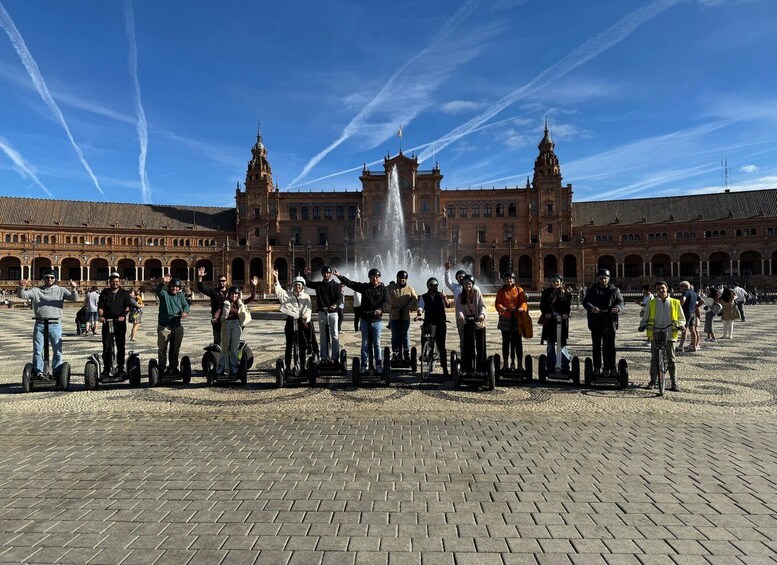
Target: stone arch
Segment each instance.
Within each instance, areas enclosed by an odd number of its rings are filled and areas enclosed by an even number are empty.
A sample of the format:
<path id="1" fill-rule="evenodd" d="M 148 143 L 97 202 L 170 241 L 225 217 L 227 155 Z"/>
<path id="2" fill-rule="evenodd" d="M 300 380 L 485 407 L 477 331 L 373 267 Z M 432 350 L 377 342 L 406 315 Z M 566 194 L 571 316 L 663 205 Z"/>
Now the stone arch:
<path id="1" fill-rule="evenodd" d="M 201 267 L 205 269 L 205 273 L 203 277 L 203 281 L 214 281 L 214 270 L 212 261 L 208 259 L 201 259 L 196 261 L 195 268 L 195 272 L 196 274 Z"/>
<path id="2" fill-rule="evenodd" d="M 527 255 L 520 255 L 518 262 L 518 269 L 517 276 L 520 281 L 526 283 L 531 283 L 533 276 L 533 262 L 531 257 Z"/>
<path id="3" fill-rule="evenodd" d="M 304 257 L 295 257 L 294 262 L 294 272 L 293 276 L 304 276 L 304 271 L 307 263 Z"/>
<path id="4" fill-rule="evenodd" d="M 615 257 L 611 255 L 602 255 L 597 259 L 597 263 L 596 270 L 603 269 L 608 269 L 610 272 L 613 279 L 616 275 L 616 265 L 617 263 Z"/>
<path id="5" fill-rule="evenodd" d="M 241 257 L 234 257 L 231 263 L 231 276 L 232 284 L 242 283 L 246 280 L 245 271 L 245 260 Z"/>
<path id="6" fill-rule="evenodd" d="M 711 254 L 709 260 L 709 277 L 720 277 L 730 275 L 730 257 L 728 253 L 719 251 Z"/>
<path id="7" fill-rule="evenodd" d="M 325 264 L 323 258 L 319 257 L 314 257 L 311 261 L 311 270 L 313 275 L 320 273 L 321 267 Z M 333 266 L 331 263 L 331 261 L 329 266 Z"/>
<path id="8" fill-rule="evenodd" d="M 136 265 L 134 260 L 125 258 L 118 261 L 117 266 L 117 270 L 121 277 L 127 280 L 134 281 L 136 278 Z"/>
<path id="9" fill-rule="evenodd" d="M 479 263 L 480 269 L 479 273 L 481 277 L 485 277 L 490 279 L 494 278 L 496 274 L 494 268 L 493 262 L 490 254 L 481 256 Z"/>
<path id="10" fill-rule="evenodd" d="M 679 275 L 682 278 L 698 277 L 701 273 L 699 272 L 700 258 L 698 254 L 694 253 L 683 253 L 679 259 L 680 266 Z"/>
<path id="11" fill-rule="evenodd" d="M 249 267 L 249 272 L 251 277 L 255 276 L 260 278 L 260 281 L 264 276 L 264 264 L 262 259 L 258 257 L 255 257 L 251 259 Z"/>
<path id="12" fill-rule="evenodd" d="M 563 276 L 565 280 L 570 281 L 577 281 L 577 257 L 572 254 L 566 254 L 563 259 Z"/>
<path id="13" fill-rule="evenodd" d="M 548 254 L 543 257 L 543 266 L 544 274 L 546 278 L 558 272 L 558 261 L 555 255 L 551 254 Z"/>
<path id="14" fill-rule="evenodd" d="M 625 256 L 624 260 L 624 265 L 623 270 L 624 278 L 632 278 L 641 277 L 643 274 L 643 260 L 640 255 L 633 254 Z"/>
<path id="15" fill-rule="evenodd" d="M 81 280 L 81 264 L 80 259 L 69 257 L 63 259 L 60 264 L 60 276 L 62 279 L 73 280 Z"/>
<path id="16" fill-rule="evenodd" d="M 654 255 L 651 259 L 651 271 L 654 278 L 666 278 L 670 277 L 672 272 L 671 265 L 671 258 L 666 254 L 661 253 Z"/>
<path id="17" fill-rule="evenodd" d="M 21 280 L 22 276 L 21 261 L 18 257 L 7 256 L 0 259 L 0 280 L 11 280 L 16 281 Z"/>
<path id="18" fill-rule="evenodd" d="M 144 264 L 144 275 L 146 280 L 153 279 L 157 279 L 162 277 L 162 262 L 158 259 L 147 259 Z"/>
<path id="19" fill-rule="evenodd" d="M 107 281 L 109 274 L 109 265 L 107 260 L 103 258 L 95 258 L 90 261 L 90 279 L 93 281 Z"/>
<path id="20" fill-rule="evenodd" d="M 282 283 L 289 281 L 289 269 L 287 260 L 283 257 L 279 257 L 275 259 L 273 264 L 275 269 L 278 273 L 278 278 Z"/>
<path id="21" fill-rule="evenodd" d="M 464 270 L 470 273 L 474 273 L 475 260 L 472 256 L 466 255 L 468 256 L 463 257 L 461 262 L 464 267 Z"/>
<path id="22" fill-rule="evenodd" d="M 183 281 L 189 280 L 189 275 L 188 264 L 185 260 L 181 259 L 174 259 L 170 264 L 170 273 L 172 277 L 177 278 Z"/>
<path id="23" fill-rule="evenodd" d="M 757 275 L 763 274 L 762 265 L 762 255 L 758 252 L 749 250 L 740 254 L 739 270 L 739 274 L 744 276 Z"/>
<path id="24" fill-rule="evenodd" d="M 510 263 L 510 257 L 507 255 L 503 255 L 499 258 L 498 267 L 498 271 L 496 274 L 497 279 L 501 280 L 503 274 L 508 271 L 513 269 Z"/>

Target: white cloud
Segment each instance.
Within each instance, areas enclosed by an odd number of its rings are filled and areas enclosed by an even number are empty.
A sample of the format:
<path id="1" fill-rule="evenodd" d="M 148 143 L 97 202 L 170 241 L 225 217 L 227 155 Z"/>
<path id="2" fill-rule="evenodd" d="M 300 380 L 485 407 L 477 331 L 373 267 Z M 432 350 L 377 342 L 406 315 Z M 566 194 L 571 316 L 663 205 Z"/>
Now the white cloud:
<path id="1" fill-rule="evenodd" d="M 746 165 L 740 168 L 740 171 L 746 173 L 750 174 L 757 173 L 760 169 L 761 168 L 756 165 L 750 164 L 751 165 Z"/>
<path id="2" fill-rule="evenodd" d="M 50 191 L 39 179 L 31 166 L 27 164 L 21 154 L 7 142 L 4 138 L 0 137 L 0 151 L 6 154 L 13 163 L 16 170 L 22 177 L 32 179 L 46 194 L 50 198 L 54 198 L 53 194 Z"/>
<path id="3" fill-rule="evenodd" d="M 453 100 L 441 105 L 440 109 L 444 112 L 450 114 L 456 114 L 478 110 L 483 107 L 483 103 L 478 103 L 473 101 L 459 100 Z"/>

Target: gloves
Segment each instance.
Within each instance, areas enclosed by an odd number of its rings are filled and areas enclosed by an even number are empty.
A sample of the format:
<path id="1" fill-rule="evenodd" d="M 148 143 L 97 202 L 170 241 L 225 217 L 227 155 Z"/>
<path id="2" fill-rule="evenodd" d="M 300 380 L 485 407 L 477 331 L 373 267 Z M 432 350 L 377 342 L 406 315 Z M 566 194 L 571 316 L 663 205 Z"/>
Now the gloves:
<path id="1" fill-rule="evenodd" d="M 638 329 L 639 332 L 644 332 L 646 328 L 644 327 L 646 326 L 639 326 Z"/>

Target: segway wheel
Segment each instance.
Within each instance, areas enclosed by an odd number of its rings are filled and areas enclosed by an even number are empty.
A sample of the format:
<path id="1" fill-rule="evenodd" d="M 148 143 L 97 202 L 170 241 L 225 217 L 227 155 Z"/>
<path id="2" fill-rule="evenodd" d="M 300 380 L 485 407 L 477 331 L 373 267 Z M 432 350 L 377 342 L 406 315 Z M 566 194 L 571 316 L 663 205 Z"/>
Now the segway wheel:
<path id="1" fill-rule="evenodd" d="M 33 371 L 33 366 L 31 363 L 27 363 L 24 367 L 22 377 L 22 388 L 23 392 L 27 393 L 32 391 L 33 387 L 32 379 Z"/>
<path id="2" fill-rule="evenodd" d="M 310 387 L 314 387 L 316 385 L 318 374 L 318 365 L 316 357 L 312 354 L 308 359 L 307 365 L 308 377 L 308 383 Z"/>
<path id="3" fill-rule="evenodd" d="M 129 381 L 130 386 L 135 387 L 139 387 L 141 380 L 141 370 L 140 359 L 135 355 L 131 355 L 127 362 L 127 370 Z"/>
<path id="4" fill-rule="evenodd" d="M 578 357 L 573 357 L 571 367 L 572 377 L 572 381 L 576 386 L 580 386 L 580 361 Z"/>
<path id="5" fill-rule="evenodd" d="M 152 387 L 158 386 L 159 382 L 159 367 L 157 359 L 150 359 L 148 366 L 148 374 L 149 386 Z"/>
<path id="6" fill-rule="evenodd" d="M 495 354 L 493 357 L 495 368 L 495 379 L 497 385 L 501 384 L 502 379 L 501 370 L 501 357 L 499 354 Z"/>
<path id="7" fill-rule="evenodd" d="M 621 359 L 618 363 L 619 381 L 619 385 L 621 389 L 627 388 L 629 379 L 628 372 L 628 367 L 627 363 L 625 359 Z"/>
<path id="8" fill-rule="evenodd" d="M 591 386 L 593 380 L 593 363 L 590 358 L 586 358 L 584 362 L 584 383 L 586 387 Z"/>
<path id="9" fill-rule="evenodd" d="M 192 372 L 191 374 L 191 362 L 189 356 L 185 356 L 181 358 L 181 375 L 183 384 L 189 384 L 191 381 Z"/>
<path id="10" fill-rule="evenodd" d="M 524 359 L 524 375 L 527 380 L 531 381 L 533 377 L 533 360 L 530 355 L 526 355 Z"/>
<path id="11" fill-rule="evenodd" d="M 254 360 L 253 352 L 250 346 L 246 344 L 242 347 L 241 352 L 241 361 L 244 357 L 246 360 L 246 372 L 252 368 Z"/>
<path id="12" fill-rule="evenodd" d="M 339 354 L 340 370 L 343 377 L 347 376 L 347 352 L 345 349 L 341 349 Z"/>
<path id="13" fill-rule="evenodd" d="M 390 347 L 386 345 L 383 349 L 383 355 L 384 365 L 386 361 L 391 359 L 392 352 Z"/>
<path id="14" fill-rule="evenodd" d="M 64 362 L 60 365 L 56 381 L 56 386 L 58 390 L 65 391 L 69 389 L 70 382 L 71 368 L 69 362 Z"/>
<path id="15" fill-rule="evenodd" d="M 208 380 L 209 385 L 212 379 L 212 375 L 216 373 L 217 367 L 217 360 L 214 352 L 210 351 L 206 351 L 203 355 L 202 360 L 202 365 L 203 373 Z"/>
<path id="16" fill-rule="evenodd" d="M 450 367 L 452 368 L 456 359 L 458 359 L 458 356 L 455 350 L 451 350 L 450 355 Z"/>
<path id="17" fill-rule="evenodd" d="M 86 364 L 84 370 L 84 382 L 86 390 L 97 390 L 98 386 L 98 366 L 94 361 L 90 360 Z"/>
<path id="18" fill-rule="evenodd" d="M 459 390 L 462 385 L 462 376 L 460 371 L 461 367 L 460 366 L 461 364 L 459 359 L 455 358 L 452 363 L 451 370 L 453 378 L 454 389 Z"/>
<path id="19" fill-rule="evenodd" d="M 285 361 L 279 358 L 276 362 L 276 388 L 283 388 L 285 384 Z"/>
<path id="20" fill-rule="evenodd" d="M 418 368 L 417 348 L 414 345 L 411 349 L 410 354 L 410 360 L 412 373 L 416 373 Z"/>
<path id="21" fill-rule="evenodd" d="M 390 357 L 384 356 L 383 369 L 383 379 L 385 386 L 390 386 L 391 382 L 391 361 Z"/>
<path id="22" fill-rule="evenodd" d="M 352 362 L 352 382 L 354 387 L 359 387 L 361 383 L 361 377 L 360 373 L 361 365 L 360 359 L 355 357 Z"/>
<path id="23" fill-rule="evenodd" d="M 496 386 L 496 369 L 495 358 L 496 357 L 492 356 L 489 361 L 489 367 L 487 387 L 488 390 L 493 391 Z"/>
<path id="24" fill-rule="evenodd" d="M 547 357 L 545 354 L 541 354 L 538 359 L 538 377 L 540 382 L 545 382 L 547 375 Z"/>
<path id="25" fill-rule="evenodd" d="M 239 380 L 242 385 L 247 385 L 247 377 L 249 365 L 248 364 L 248 357 L 244 354 L 240 359 L 238 367 L 238 374 Z"/>

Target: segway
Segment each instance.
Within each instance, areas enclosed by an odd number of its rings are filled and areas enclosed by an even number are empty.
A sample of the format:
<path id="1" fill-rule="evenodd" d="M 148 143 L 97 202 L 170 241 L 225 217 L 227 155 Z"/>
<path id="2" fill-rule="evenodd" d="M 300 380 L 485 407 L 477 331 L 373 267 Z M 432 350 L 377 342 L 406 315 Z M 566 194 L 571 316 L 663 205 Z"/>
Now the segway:
<path id="1" fill-rule="evenodd" d="M 317 377 L 346 376 L 348 371 L 347 364 L 347 352 L 345 348 L 341 348 L 337 360 L 333 359 L 329 359 L 321 360 L 317 355 L 311 356 L 314 360 L 315 365 L 315 372 Z M 331 352 L 331 343 L 329 331 L 329 325 L 325 323 L 325 334 L 321 337 L 329 344 Z"/>
<path id="2" fill-rule="evenodd" d="M 418 360 L 418 365 L 422 382 L 426 382 L 430 378 L 434 371 L 436 363 L 440 361 L 439 352 L 436 345 L 434 332 L 430 329 L 437 326 L 433 324 L 425 325 L 422 320 L 421 329 L 421 354 Z M 423 319 L 417 317 L 416 321 Z"/>
<path id="3" fill-rule="evenodd" d="M 126 363 L 126 372 L 120 372 L 117 363 L 117 349 L 116 345 L 113 319 L 106 319 L 105 324 L 108 332 L 112 350 L 111 361 L 111 366 L 104 372 L 102 355 L 95 353 L 88 358 L 84 370 L 84 376 L 85 388 L 89 390 L 97 390 L 99 384 L 121 383 L 128 379 L 131 387 L 139 387 L 141 380 L 141 365 L 138 353 L 131 351 L 127 354 Z"/>
<path id="4" fill-rule="evenodd" d="M 148 372 L 149 386 L 157 386 L 162 383 L 175 382 L 181 381 L 184 384 L 190 384 L 192 375 L 190 358 L 184 355 L 180 359 L 180 369 L 173 369 L 160 367 L 157 358 L 150 359 L 148 365 Z M 170 329 L 175 329 L 181 325 L 181 317 L 177 316 L 171 319 Z M 173 335 L 172 331 L 165 346 L 168 348 L 168 360 L 172 343 Z"/>
<path id="5" fill-rule="evenodd" d="M 484 386 L 488 390 L 494 390 L 496 383 L 496 360 L 493 355 L 487 357 L 484 367 L 477 367 L 475 320 L 475 316 L 467 316 L 464 323 L 461 344 L 461 359 L 459 359 L 455 352 L 451 352 L 451 371 L 453 379 L 454 388 L 459 389 L 463 386 L 477 387 Z"/>
<path id="6" fill-rule="evenodd" d="M 555 361 L 544 354 L 540 354 L 538 362 L 538 375 L 540 382 L 544 382 L 548 379 L 557 380 L 570 380 L 576 385 L 580 385 L 580 359 L 576 356 L 570 358 L 567 347 L 562 347 L 562 341 L 563 325 L 569 323 L 569 316 L 555 313 L 551 319 L 546 319 L 548 323 L 554 323 L 556 327 L 556 338 L 554 352 Z"/>
<path id="7" fill-rule="evenodd" d="M 510 363 L 508 367 L 502 367 L 501 358 L 499 354 L 494 354 L 494 362 L 496 369 L 496 384 L 501 384 L 506 380 L 522 382 L 531 382 L 533 375 L 533 361 L 531 355 L 525 354 L 523 367 L 515 347 L 511 339 L 509 350 Z M 511 311 L 511 318 L 510 333 L 518 332 L 517 310 Z M 505 358 L 505 362 L 509 361 Z"/>
<path id="8" fill-rule="evenodd" d="M 55 370 L 52 369 L 50 361 L 49 342 L 49 324 L 54 324 L 59 323 L 59 318 L 32 318 L 38 322 L 43 322 L 43 336 L 44 346 L 43 355 L 44 365 L 43 370 L 40 374 L 35 374 L 33 363 L 28 363 L 23 367 L 22 382 L 22 388 L 23 392 L 31 392 L 34 388 L 41 384 L 50 385 L 54 385 L 56 389 L 64 391 L 69 389 L 71 368 L 69 362 L 64 362 Z"/>
<path id="9" fill-rule="evenodd" d="M 367 383 L 383 384 L 388 387 L 391 382 L 391 374 L 392 364 L 390 347 L 386 346 L 383 351 L 383 363 L 382 372 L 378 372 L 374 360 L 372 332 L 368 329 L 368 366 L 367 370 L 363 375 L 361 372 L 361 361 L 360 357 L 354 357 L 352 361 L 352 378 L 353 386 L 357 387 Z M 367 321 L 368 325 L 371 322 Z"/>
<path id="10" fill-rule="evenodd" d="M 204 348 L 205 352 L 202 359 L 202 364 L 207 383 L 210 386 L 215 385 L 221 382 L 230 382 L 239 381 L 243 385 L 247 384 L 247 376 L 248 370 L 252 367 L 254 359 L 252 350 L 245 341 L 241 340 L 238 346 L 238 360 L 239 362 L 237 374 L 232 374 L 228 371 L 224 374 L 220 374 L 218 369 L 222 354 L 221 346 L 214 344 L 210 344 Z"/>
<path id="11" fill-rule="evenodd" d="M 391 366 L 392 370 L 409 370 L 413 373 L 416 373 L 418 368 L 418 349 L 414 346 L 408 351 L 403 349 L 400 351 L 391 351 L 388 347 L 383 351 L 389 351 L 391 356 Z M 393 338 L 393 330 L 392 332 L 392 340 Z M 384 354 L 384 360 L 386 357 Z"/>
<path id="12" fill-rule="evenodd" d="M 625 389 L 628 385 L 628 365 L 625 359 L 620 359 L 617 363 L 617 367 L 614 369 L 601 371 L 598 375 L 594 374 L 593 360 L 587 357 L 585 360 L 584 371 L 584 382 L 587 387 L 594 385 L 606 385 L 615 386 L 621 389 Z M 611 312 L 600 312 L 600 315 L 607 316 L 612 316 Z"/>
<path id="13" fill-rule="evenodd" d="M 299 320 L 294 320 L 295 329 L 293 332 L 291 365 L 287 368 L 284 358 L 278 358 L 276 362 L 276 388 L 282 388 L 291 385 L 302 384 L 306 382 L 311 386 L 315 386 L 317 378 L 317 374 L 318 356 L 315 352 L 316 345 L 314 339 L 311 340 L 312 349 L 312 353 L 308 356 L 305 369 L 302 369 L 301 362 L 302 356 L 306 353 L 300 351 L 298 330 Z M 313 332 L 311 325 L 311 335 Z"/>

